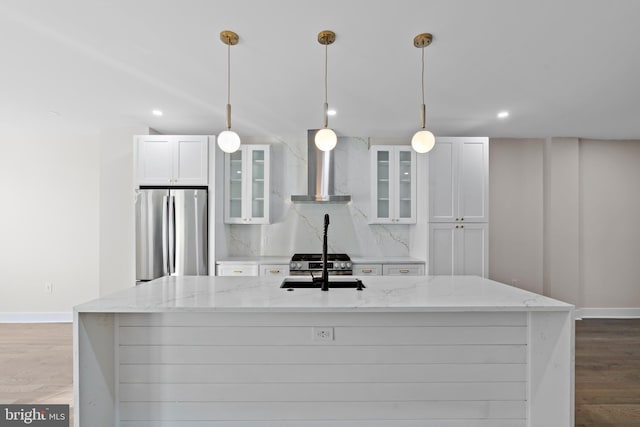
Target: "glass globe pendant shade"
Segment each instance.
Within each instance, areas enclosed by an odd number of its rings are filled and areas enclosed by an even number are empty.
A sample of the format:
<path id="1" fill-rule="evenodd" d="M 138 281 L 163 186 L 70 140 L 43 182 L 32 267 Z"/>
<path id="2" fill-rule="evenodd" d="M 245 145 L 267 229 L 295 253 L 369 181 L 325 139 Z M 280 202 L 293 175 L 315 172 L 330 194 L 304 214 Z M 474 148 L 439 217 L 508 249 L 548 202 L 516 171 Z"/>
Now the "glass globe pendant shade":
<path id="1" fill-rule="evenodd" d="M 221 150 L 227 153 L 232 153 L 238 150 L 241 143 L 240 138 L 238 134 L 231 130 L 225 130 L 218 135 L 217 142 L 218 145 Z"/>
<path id="2" fill-rule="evenodd" d="M 332 129 L 328 128 L 323 128 L 318 131 L 315 136 L 315 144 L 318 149 L 322 151 L 329 151 L 334 149 L 337 143 L 337 135 Z"/>
<path id="3" fill-rule="evenodd" d="M 433 134 L 429 131 L 424 129 L 415 133 L 411 141 L 412 148 L 419 153 L 426 153 L 430 151 L 434 147 L 435 143 L 435 138 Z"/>

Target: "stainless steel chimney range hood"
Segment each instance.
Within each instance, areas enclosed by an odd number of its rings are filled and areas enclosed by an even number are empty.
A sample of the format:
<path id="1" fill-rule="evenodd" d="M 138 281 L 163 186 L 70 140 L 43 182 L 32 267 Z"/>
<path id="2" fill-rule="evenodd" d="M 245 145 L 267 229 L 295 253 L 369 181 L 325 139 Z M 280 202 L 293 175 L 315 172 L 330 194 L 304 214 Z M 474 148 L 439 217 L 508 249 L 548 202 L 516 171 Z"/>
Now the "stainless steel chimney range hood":
<path id="1" fill-rule="evenodd" d="M 308 171 L 308 193 L 305 195 L 292 195 L 290 199 L 294 202 L 319 203 L 346 203 L 351 201 L 351 195 L 340 195 L 334 194 L 334 150 L 326 151 L 322 151 L 317 148 L 315 144 L 314 139 L 317 129 L 308 130 L 308 157 L 307 161 Z"/>

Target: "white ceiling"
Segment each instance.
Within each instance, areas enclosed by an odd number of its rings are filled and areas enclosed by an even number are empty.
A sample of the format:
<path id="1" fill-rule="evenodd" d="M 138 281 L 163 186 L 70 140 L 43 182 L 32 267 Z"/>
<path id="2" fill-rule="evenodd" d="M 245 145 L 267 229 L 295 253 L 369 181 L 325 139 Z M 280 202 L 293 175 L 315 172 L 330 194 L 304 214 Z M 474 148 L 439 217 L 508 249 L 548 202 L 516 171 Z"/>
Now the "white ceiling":
<path id="1" fill-rule="evenodd" d="M 336 42 L 329 47 L 329 104 L 339 112 L 329 123 L 340 136 L 410 136 L 419 125 L 420 84 L 420 50 L 412 46 L 413 37 L 420 32 L 434 33 L 434 43 L 426 49 L 426 86 L 427 126 L 437 135 L 476 135 L 498 137 L 532 137 L 565 136 L 604 138 L 640 138 L 640 38 L 637 34 L 640 6 L 637 0 L 356 0 L 163 0 L 2 0 L 0 7 L 0 127 L 47 127 L 84 132 L 130 125 L 150 126 L 163 133 L 217 133 L 225 128 L 226 80 L 226 46 L 219 39 L 219 31 L 229 29 L 240 34 L 240 43 L 231 49 L 233 126 L 241 135 L 305 135 L 306 129 L 322 126 L 324 48 L 315 40 L 320 29 L 336 31 Z M 505 121 L 495 117 L 503 109 L 512 113 Z M 164 117 L 151 116 L 151 109 L 164 110 Z"/>

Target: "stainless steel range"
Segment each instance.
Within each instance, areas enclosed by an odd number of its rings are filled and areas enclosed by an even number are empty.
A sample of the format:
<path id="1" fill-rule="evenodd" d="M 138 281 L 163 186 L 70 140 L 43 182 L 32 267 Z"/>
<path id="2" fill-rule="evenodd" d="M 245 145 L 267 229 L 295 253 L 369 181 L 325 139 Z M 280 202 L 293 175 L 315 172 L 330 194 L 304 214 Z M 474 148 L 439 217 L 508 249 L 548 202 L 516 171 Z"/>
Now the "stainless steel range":
<path id="1" fill-rule="evenodd" d="M 322 270 L 322 254 L 294 254 L 291 259 L 290 264 L 290 275 L 294 275 L 299 276 L 304 275 L 308 276 L 321 274 Z M 352 275 L 352 263 L 350 257 L 346 254 L 327 254 L 327 268 L 329 275 Z"/>

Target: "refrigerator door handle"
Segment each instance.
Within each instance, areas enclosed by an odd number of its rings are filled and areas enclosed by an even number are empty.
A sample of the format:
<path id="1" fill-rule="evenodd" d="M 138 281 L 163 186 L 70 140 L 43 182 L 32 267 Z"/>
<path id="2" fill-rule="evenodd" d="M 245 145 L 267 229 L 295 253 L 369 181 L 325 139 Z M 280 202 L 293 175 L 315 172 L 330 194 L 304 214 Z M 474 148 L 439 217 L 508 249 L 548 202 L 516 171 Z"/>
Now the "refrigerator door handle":
<path id="1" fill-rule="evenodd" d="M 170 275 L 175 274 L 176 270 L 176 261 L 175 257 L 176 253 L 176 226 L 175 203 L 175 196 L 171 195 L 169 197 L 169 221 L 168 225 L 169 233 L 168 245 L 169 251 L 168 250 L 169 258 L 169 271 Z"/>
<path id="2" fill-rule="evenodd" d="M 162 209 L 162 243 L 163 275 L 170 275 L 169 262 L 169 255 L 168 257 L 169 249 L 169 196 L 163 196 Z"/>
<path id="3" fill-rule="evenodd" d="M 196 275 L 200 275 L 204 274 L 200 271 L 201 258 L 200 260 L 201 251 L 199 250 L 201 247 L 200 238 L 200 234 L 198 216 L 199 211 L 198 202 L 199 202 L 198 197 L 198 192 L 197 189 L 194 193 L 194 218 L 195 240 L 195 246 L 196 250 L 195 251 L 196 261 L 195 266 L 196 264 Z"/>

